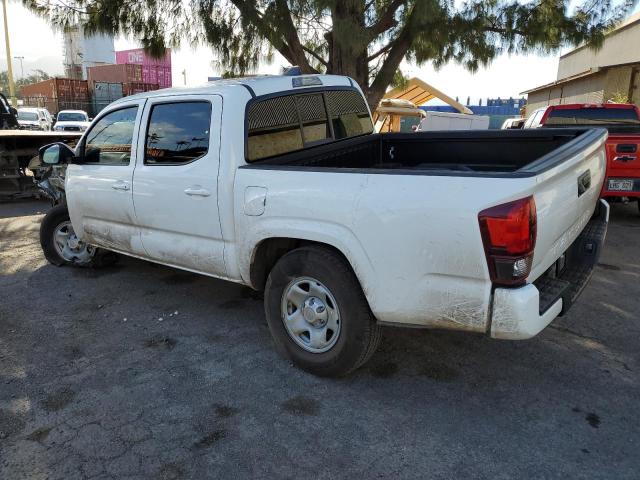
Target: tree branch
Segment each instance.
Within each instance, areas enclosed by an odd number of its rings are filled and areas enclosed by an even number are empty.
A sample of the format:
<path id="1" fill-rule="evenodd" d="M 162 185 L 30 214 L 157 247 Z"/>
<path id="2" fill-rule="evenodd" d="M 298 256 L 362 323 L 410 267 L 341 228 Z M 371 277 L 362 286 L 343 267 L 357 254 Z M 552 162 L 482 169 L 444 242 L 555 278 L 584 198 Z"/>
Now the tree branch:
<path id="1" fill-rule="evenodd" d="M 379 56 L 389 51 L 393 46 L 393 42 L 388 43 L 388 44 L 381 48 L 376 52 L 367 57 L 367 61 L 369 61 L 369 62 L 373 60 Z"/>
<path id="2" fill-rule="evenodd" d="M 378 21 L 367 28 L 370 38 L 375 38 L 397 24 L 395 17 L 395 14 L 400 7 L 406 3 L 404 0 L 393 0 L 384 13 L 379 17 Z"/>
<path id="3" fill-rule="evenodd" d="M 326 67 L 328 66 L 328 62 L 318 54 L 311 49 L 301 44 L 301 48 L 310 55 L 317 60 Z"/>

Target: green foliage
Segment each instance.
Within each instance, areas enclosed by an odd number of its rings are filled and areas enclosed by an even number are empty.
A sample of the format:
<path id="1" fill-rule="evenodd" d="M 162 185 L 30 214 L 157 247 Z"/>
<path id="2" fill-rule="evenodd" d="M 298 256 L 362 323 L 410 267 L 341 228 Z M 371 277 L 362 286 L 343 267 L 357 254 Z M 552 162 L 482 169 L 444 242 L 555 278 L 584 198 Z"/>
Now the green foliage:
<path id="1" fill-rule="evenodd" d="M 35 69 L 33 74 L 28 75 L 24 78 L 20 78 L 16 80 L 14 76 L 14 81 L 16 88 L 16 94 L 19 98 L 22 86 L 34 83 L 51 78 L 47 73 L 41 70 Z M 4 94 L 5 96 L 9 97 L 9 89 L 8 72 L 3 70 L 0 74 L 0 92 Z M 15 69 L 14 74 L 15 76 Z"/>
<path id="2" fill-rule="evenodd" d="M 260 62 L 272 58 L 275 51 L 306 73 L 323 72 L 350 75 L 359 82 L 373 105 L 398 75 L 398 69 L 404 58 L 419 64 L 431 61 L 437 68 L 452 60 L 473 71 L 503 53 L 554 52 L 562 47 L 585 42 L 596 48 L 601 44 L 606 33 L 632 9 L 638 0 L 584 0 L 576 7 L 571 0 L 535 0 L 524 2 L 512 0 L 468 0 L 461 4 L 452 0 L 86 0 L 23 0 L 24 4 L 61 29 L 80 23 L 89 32 L 103 32 L 135 36 L 151 54 L 161 55 L 166 46 L 176 47 L 182 42 L 209 45 L 217 55 L 222 69 L 239 74 L 256 71 Z"/>
<path id="3" fill-rule="evenodd" d="M 625 93 L 621 92 L 616 92 L 611 95 L 611 99 L 607 100 L 613 103 L 620 103 L 625 104 L 630 102 L 629 96 Z"/>

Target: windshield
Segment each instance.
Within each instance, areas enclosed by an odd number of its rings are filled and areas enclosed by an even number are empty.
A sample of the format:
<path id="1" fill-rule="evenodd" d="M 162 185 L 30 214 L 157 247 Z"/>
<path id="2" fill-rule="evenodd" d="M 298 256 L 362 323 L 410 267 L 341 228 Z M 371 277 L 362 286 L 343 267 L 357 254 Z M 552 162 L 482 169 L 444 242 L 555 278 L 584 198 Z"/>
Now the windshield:
<path id="1" fill-rule="evenodd" d="M 81 122 L 85 122 L 88 120 L 86 115 L 82 113 L 68 112 L 60 112 L 57 117 L 57 121 L 64 121 Z"/>
<path id="2" fill-rule="evenodd" d="M 18 111 L 18 112 L 17 116 L 18 120 L 33 121 L 37 121 L 38 119 L 38 114 L 34 112 L 32 112 Z"/>
<path id="3" fill-rule="evenodd" d="M 545 126 L 550 127 L 575 126 L 598 126 L 616 130 L 627 130 L 640 128 L 640 119 L 635 108 L 618 108 L 590 107 L 588 108 L 582 108 L 552 109 L 549 114 L 545 122 Z"/>

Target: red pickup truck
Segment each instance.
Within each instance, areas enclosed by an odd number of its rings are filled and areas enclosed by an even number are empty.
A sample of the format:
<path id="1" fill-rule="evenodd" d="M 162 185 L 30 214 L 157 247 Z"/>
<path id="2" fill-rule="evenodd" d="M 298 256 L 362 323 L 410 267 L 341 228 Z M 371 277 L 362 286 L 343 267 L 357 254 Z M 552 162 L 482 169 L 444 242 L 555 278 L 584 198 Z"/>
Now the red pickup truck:
<path id="1" fill-rule="evenodd" d="M 640 210 L 640 110 L 636 105 L 609 103 L 605 104 L 568 104 L 549 106 L 535 110 L 525 123 L 524 128 L 532 128 L 545 127 L 554 128 L 583 126 L 607 128 L 609 135 L 606 143 L 607 159 L 606 178 L 602 188 L 601 197 L 615 201 L 624 201 L 633 200 L 637 201 Z"/>

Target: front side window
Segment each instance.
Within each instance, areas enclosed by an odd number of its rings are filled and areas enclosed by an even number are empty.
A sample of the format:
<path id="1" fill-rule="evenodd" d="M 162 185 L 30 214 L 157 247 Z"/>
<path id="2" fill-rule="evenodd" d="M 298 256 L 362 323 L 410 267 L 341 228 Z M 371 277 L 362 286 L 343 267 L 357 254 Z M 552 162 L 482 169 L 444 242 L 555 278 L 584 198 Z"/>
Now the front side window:
<path id="1" fill-rule="evenodd" d="M 212 109 L 210 102 L 204 101 L 166 103 L 154 105 L 151 111 L 146 138 L 145 153 L 145 163 L 154 165 L 181 164 L 187 163 L 203 156 L 208 152 Z"/>
<path id="2" fill-rule="evenodd" d="M 131 157 L 134 127 L 138 109 L 136 105 L 111 112 L 102 117 L 91 129 L 87 134 L 84 158 L 86 163 L 96 163 L 108 165 L 128 165 Z"/>
<path id="3" fill-rule="evenodd" d="M 373 127 L 367 106 L 361 94 L 353 90 L 328 90 L 318 93 L 299 93 L 256 101 L 250 104 L 247 113 L 247 161 L 254 161 L 298 150 L 321 143 L 373 133 Z"/>

